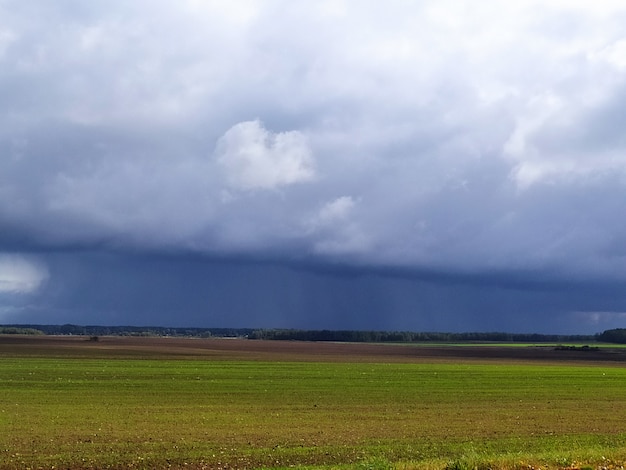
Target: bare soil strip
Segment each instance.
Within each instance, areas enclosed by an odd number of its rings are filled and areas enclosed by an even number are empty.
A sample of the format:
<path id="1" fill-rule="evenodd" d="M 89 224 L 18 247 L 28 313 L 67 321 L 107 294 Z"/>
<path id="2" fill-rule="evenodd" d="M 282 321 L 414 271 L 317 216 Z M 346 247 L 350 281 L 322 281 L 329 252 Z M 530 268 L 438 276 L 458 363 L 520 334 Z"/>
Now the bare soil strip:
<path id="1" fill-rule="evenodd" d="M 451 362 L 474 361 L 538 362 L 555 363 L 597 363 L 623 365 L 626 361 L 626 348 L 559 349 L 552 346 L 538 346 L 466 345 L 460 346 L 351 343 L 281 341 L 213 338 L 209 339 L 154 337 L 101 337 L 96 341 L 77 336 L 38 336 L 0 335 L 0 356 L 66 357 L 70 356 L 89 357 L 153 357 L 244 360 L 344 362 L 425 362 L 440 361 Z"/>

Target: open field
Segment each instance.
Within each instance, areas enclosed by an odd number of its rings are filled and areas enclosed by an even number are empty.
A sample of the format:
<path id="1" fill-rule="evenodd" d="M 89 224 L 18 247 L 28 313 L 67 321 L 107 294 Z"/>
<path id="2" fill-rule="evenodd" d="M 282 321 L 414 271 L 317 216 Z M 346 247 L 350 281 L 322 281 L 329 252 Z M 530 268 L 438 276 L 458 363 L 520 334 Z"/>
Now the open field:
<path id="1" fill-rule="evenodd" d="M 311 466 L 370 468 L 415 468 L 465 470 L 472 468 L 588 467 L 618 468 L 626 458 L 626 350 L 609 348 L 598 351 L 555 351 L 553 347 L 507 348 L 503 346 L 447 347 L 155 338 L 102 338 L 94 343 L 78 337 L 16 337 L 0 336 L 0 468 L 241 468 Z"/>

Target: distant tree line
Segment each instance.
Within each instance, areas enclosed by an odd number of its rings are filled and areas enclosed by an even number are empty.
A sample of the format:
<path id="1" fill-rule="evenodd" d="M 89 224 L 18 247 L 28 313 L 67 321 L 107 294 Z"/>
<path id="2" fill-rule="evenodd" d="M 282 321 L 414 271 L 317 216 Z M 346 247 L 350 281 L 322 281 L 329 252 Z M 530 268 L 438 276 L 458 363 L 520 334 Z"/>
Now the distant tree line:
<path id="1" fill-rule="evenodd" d="M 255 330 L 247 336 L 251 339 L 283 340 L 318 341 L 355 342 L 530 342 L 534 343 L 545 342 L 587 342 L 596 340 L 596 335 L 563 335 L 506 333 L 498 332 L 473 332 L 463 333 L 392 331 L 327 330 L 271 329 Z"/>
<path id="2" fill-rule="evenodd" d="M 597 339 L 602 342 L 606 342 L 622 344 L 626 344 L 626 328 L 619 328 L 617 329 L 613 329 L 607 330 L 600 334 Z"/>
<path id="3" fill-rule="evenodd" d="M 528 334 L 496 332 L 469 332 L 463 333 L 355 330 L 312 330 L 288 329 L 217 328 L 162 327 L 154 326 L 149 327 L 129 326 L 84 326 L 71 324 L 57 325 L 40 325 L 36 324 L 14 325 L 0 325 L 0 334 L 59 335 L 79 335 L 92 337 L 103 336 L 161 336 L 205 338 L 212 337 L 240 337 L 262 340 L 332 341 L 337 342 L 485 342 L 562 343 L 605 342 L 626 344 L 626 329 L 611 329 L 595 335 L 576 335 Z"/>
<path id="4" fill-rule="evenodd" d="M 28 327 L 6 326 L 0 326 L 0 334 L 28 335 L 43 335 L 45 334 L 42 330 Z"/>
<path id="5" fill-rule="evenodd" d="M 6 325 L 0 327 L 0 335 L 5 330 L 11 330 L 11 332 L 19 334 L 35 334 L 31 332 L 37 331 L 38 334 L 55 335 L 78 335 L 95 337 L 96 336 L 163 336 L 186 337 L 246 337 L 254 330 L 243 328 L 194 328 L 162 327 L 114 326 L 85 326 L 70 324 L 63 325 Z M 13 330 L 22 330 L 19 333 Z"/>

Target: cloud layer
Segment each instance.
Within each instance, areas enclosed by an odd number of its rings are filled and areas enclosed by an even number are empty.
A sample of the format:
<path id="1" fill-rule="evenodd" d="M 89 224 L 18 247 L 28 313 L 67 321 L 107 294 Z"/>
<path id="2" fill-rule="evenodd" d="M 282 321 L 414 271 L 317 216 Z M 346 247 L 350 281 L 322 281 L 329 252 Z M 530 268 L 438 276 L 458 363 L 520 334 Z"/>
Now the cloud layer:
<path id="1" fill-rule="evenodd" d="M 626 195 L 626 39 L 626 8 L 618 1 L 582 2 L 486 1 L 476 5 L 453 0 L 416 2 L 285 1 L 201 2 L 140 2 L 0 2 L 0 253 L 92 251 L 195 254 L 211 257 L 336 265 L 472 275 L 529 273 L 539 279 L 621 282 L 626 280 L 626 229 L 621 216 Z M 5 278 L 22 276 L 16 266 Z"/>

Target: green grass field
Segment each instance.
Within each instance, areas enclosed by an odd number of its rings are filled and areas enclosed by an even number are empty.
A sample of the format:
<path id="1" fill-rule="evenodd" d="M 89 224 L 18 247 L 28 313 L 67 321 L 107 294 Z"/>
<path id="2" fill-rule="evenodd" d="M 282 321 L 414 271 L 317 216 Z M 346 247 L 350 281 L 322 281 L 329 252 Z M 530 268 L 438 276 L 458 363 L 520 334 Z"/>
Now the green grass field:
<path id="1" fill-rule="evenodd" d="M 569 467 L 618 468 L 626 458 L 626 368 L 613 366 L 417 363 L 275 362 L 193 359 L 89 359 L 68 357 L 51 358 L 34 357 L 0 357 L 0 468 L 241 468 L 311 466 L 358 468 L 413 468 L 462 470 L 494 468 Z"/>

